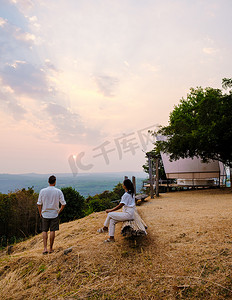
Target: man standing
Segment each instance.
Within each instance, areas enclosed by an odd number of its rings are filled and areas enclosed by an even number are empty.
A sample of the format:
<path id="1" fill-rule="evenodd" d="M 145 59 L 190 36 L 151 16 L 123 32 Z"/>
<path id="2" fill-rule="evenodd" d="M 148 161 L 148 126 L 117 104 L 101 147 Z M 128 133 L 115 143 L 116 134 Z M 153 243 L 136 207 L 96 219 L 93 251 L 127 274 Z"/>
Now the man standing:
<path id="1" fill-rule="evenodd" d="M 42 219 L 42 224 L 43 240 L 44 248 L 43 255 L 48 253 L 47 245 L 48 233 L 49 228 L 50 230 L 50 246 L 49 253 L 53 253 L 53 245 L 55 237 L 55 231 L 59 230 L 59 218 L 58 216 L 64 208 L 66 204 L 62 191 L 56 188 L 55 189 L 56 181 L 56 177 L 53 175 L 48 178 L 49 187 L 45 188 L 40 191 L 38 201 L 37 203 L 40 216 Z M 59 203 L 61 203 L 61 207 L 59 209 Z"/>

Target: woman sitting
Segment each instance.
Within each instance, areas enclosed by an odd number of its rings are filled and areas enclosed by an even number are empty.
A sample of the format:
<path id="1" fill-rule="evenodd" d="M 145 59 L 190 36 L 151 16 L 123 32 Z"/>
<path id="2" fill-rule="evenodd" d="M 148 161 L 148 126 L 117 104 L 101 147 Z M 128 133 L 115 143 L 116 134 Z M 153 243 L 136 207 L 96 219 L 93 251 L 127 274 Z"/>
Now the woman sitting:
<path id="1" fill-rule="evenodd" d="M 104 227 L 97 230 L 100 233 L 108 232 L 109 230 L 109 238 L 104 242 L 114 242 L 115 224 L 119 222 L 127 221 L 132 220 L 134 219 L 135 203 L 134 187 L 133 184 L 130 179 L 125 179 L 123 183 L 123 187 L 125 191 L 125 192 L 122 197 L 120 203 L 115 207 L 111 209 L 107 209 L 106 212 L 108 214 L 104 224 Z M 119 208 L 123 208 L 123 212 L 116 212 L 114 211 L 121 209 Z"/>

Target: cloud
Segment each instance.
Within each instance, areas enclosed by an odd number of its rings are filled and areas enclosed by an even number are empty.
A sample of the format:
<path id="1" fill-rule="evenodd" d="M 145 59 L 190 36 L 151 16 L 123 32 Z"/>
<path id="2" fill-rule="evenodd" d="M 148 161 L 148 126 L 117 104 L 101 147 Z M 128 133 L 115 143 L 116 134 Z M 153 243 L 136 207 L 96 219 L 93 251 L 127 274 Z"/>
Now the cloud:
<path id="1" fill-rule="evenodd" d="M 36 39 L 35 35 L 32 34 L 28 32 L 23 32 L 23 31 L 19 29 L 15 31 L 14 35 L 17 40 L 19 40 L 27 42 L 34 42 Z"/>
<path id="2" fill-rule="evenodd" d="M 53 71 L 58 72 L 58 70 L 55 66 L 49 59 L 45 59 L 45 65 L 47 68 L 48 69 Z"/>
<path id="3" fill-rule="evenodd" d="M 115 77 L 104 75 L 98 75 L 94 77 L 94 79 L 98 87 L 100 92 L 106 97 L 113 97 L 114 95 L 114 91 L 117 86 L 119 82 L 119 80 Z"/>
<path id="4" fill-rule="evenodd" d="M 210 47 L 206 47 L 202 49 L 204 50 L 203 51 L 205 54 L 212 55 L 218 52 L 219 51 L 215 48 Z"/>
<path id="5" fill-rule="evenodd" d="M 15 61 L 11 64 L 7 64 L 4 68 L 2 72 L 0 73 L 2 78 L 3 84 L 10 86 L 14 91 L 14 92 L 18 93 L 22 95 L 39 96 L 44 96 L 52 93 L 53 89 L 52 87 L 48 85 L 45 72 L 42 69 L 24 61 Z"/>
<path id="6" fill-rule="evenodd" d="M 18 121 L 23 120 L 25 118 L 25 114 L 27 113 L 26 109 L 23 108 L 18 102 L 14 101 L 9 101 L 8 104 L 8 108 L 11 113 L 12 114 L 14 119 Z"/>
<path id="7" fill-rule="evenodd" d="M 16 121 L 20 121 L 25 118 L 25 113 L 26 115 L 27 111 L 22 105 L 18 99 L 17 100 L 14 94 L 11 90 L 12 89 L 3 86 L 0 81 L 1 86 L 0 99 L 0 103 L 3 110 L 13 116 L 13 117 Z"/>
<path id="8" fill-rule="evenodd" d="M 36 36 L 28 31 L 21 28 L 11 23 L 6 19 L 0 18 L 1 39 L 2 43 L 4 42 L 10 45 L 13 43 L 22 42 L 24 43 L 21 45 L 26 45 L 30 46 L 36 42 Z M 20 46 L 20 44 L 17 45 Z"/>
<path id="9" fill-rule="evenodd" d="M 130 66 L 128 62 L 126 61 L 124 61 L 124 63 L 128 68 Z"/>
<path id="10" fill-rule="evenodd" d="M 22 12 L 29 11 L 33 8 L 34 5 L 32 1 L 30 0 L 10 0 L 11 3 L 16 5 Z"/>
<path id="11" fill-rule="evenodd" d="M 145 63 L 143 64 L 142 65 L 142 66 L 145 70 L 156 73 L 159 72 L 159 66 L 153 65 L 149 63 Z"/>
<path id="12" fill-rule="evenodd" d="M 97 130 L 86 127 L 82 121 L 80 115 L 68 109 L 61 105 L 54 103 L 47 103 L 44 110 L 50 119 L 51 123 L 54 127 L 54 138 L 57 142 L 67 144 L 65 143 L 72 144 L 78 144 L 88 142 L 89 145 L 97 141 L 101 137 L 101 133 Z"/>
<path id="13" fill-rule="evenodd" d="M 6 20 L 0 17 L 0 27 L 2 27 L 6 24 Z"/>
<path id="14" fill-rule="evenodd" d="M 70 116 L 70 114 L 69 110 L 62 106 L 58 104 L 54 103 L 48 103 L 45 109 L 48 113 L 53 119 L 57 118 L 61 119 Z M 75 115 L 77 117 L 78 115 L 76 114 L 72 114 Z"/>

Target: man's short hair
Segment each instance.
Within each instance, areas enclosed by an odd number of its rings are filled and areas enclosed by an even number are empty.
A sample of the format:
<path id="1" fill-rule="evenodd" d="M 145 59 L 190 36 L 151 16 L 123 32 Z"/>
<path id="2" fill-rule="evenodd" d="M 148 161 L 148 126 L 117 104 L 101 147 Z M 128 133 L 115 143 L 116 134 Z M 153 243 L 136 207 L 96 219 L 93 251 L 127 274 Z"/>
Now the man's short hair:
<path id="1" fill-rule="evenodd" d="M 50 176 L 48 180 L 49 184 L 54 184 L 56 180 L 56 178 L 53 174 L 52 176 Z"/>

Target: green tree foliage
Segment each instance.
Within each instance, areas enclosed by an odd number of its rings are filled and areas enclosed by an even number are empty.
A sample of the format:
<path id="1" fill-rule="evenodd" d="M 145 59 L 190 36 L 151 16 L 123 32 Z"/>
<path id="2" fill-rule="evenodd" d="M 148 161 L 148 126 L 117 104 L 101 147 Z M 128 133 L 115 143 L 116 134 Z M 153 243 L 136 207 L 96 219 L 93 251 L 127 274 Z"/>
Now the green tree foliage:
<path id="1" fill-rule="evenodd" d="M 175 160 L 181 158 L 193 157 L 196 156 L 201 158 L 205 162 L 209 160 L 209 159 L 218 160 L 231 167 L 232 167 L 232 97 L 232 93 L 226 94 L 219 89 L 208 88 L 204 89 L 199 87 L 195 89 L 190 89 L 190 93 L 187 95 L 187 99 L 181 99 L 180 104 L 176 106 L 170 115 L 169 121 L 169 125 L 160 129 L 158 133 L 167 137 L 167 141 L 160 141 L 156 142 L 156 146 L 159 151 L 163 151 L 170 154 L 170 158 Z M 230 79 L 223 79 L 224 87 L 230 87 L 232 83 Z"/>
<path id="2" fill-rule="evenodd" d="M 10 194 L 0 194 L 0 234 L 1 238 L 0 243 L 1 246 L 6 246 L 7 243 L 12 243 L 13 241 L 23 237 L 23 238 L 34 234 L 38 232 L 39 228 L 39 216 L 37 210 L 36 201 L 37 203 L 38 194 L 34 192 L 33 188 L 28 188 L 28 190 L 24 189 L 9 193 Z"/>
<path id="3" fill-rule="evenodd" d="M 65 208 L 60 215 L 60 219 L 61 223 L 70 221 L 81 218 L 85 216 L 85 198 L 81 195 L 76 190 L 71 187 L 66 187 L 61 189 L 63 193 L 67 204 Z"/>
<path id="4" fill-rule="evenodd" d="M 96 196 L 89 196 L 86 200 L 87 204 L 87 208 L 86 213 L 87 215 L 93 212 L 103 211 L 103 210 L 114 207 L 115 205 L 115 203 L 111 201 L 113 201 L 120 200 L 122 195 L 125 193 L 123 192 L 125 192 L 121 183 L 118 183 L 115 187 L 112 192 L 108 191 L 104 191 L 103 193 L 95 195 Z"/>
<path id="5" fill-rule="evenodd" d="M 113 190 L 114 196 L 115 199 L 113 200 L 121 199 L 121 198 L 125 192 L 124 187 L 123 189 L 123 184 L 119 182 L 114 188 Z"/>
<path id="6" fill-rule="evenodd" d="M 224 89 L 231 88 L 232 88 L 232 78 L 223 78 L 222 81 L 222 86 Z M 231 90 L 230 93 L 232 92 Z"/>

